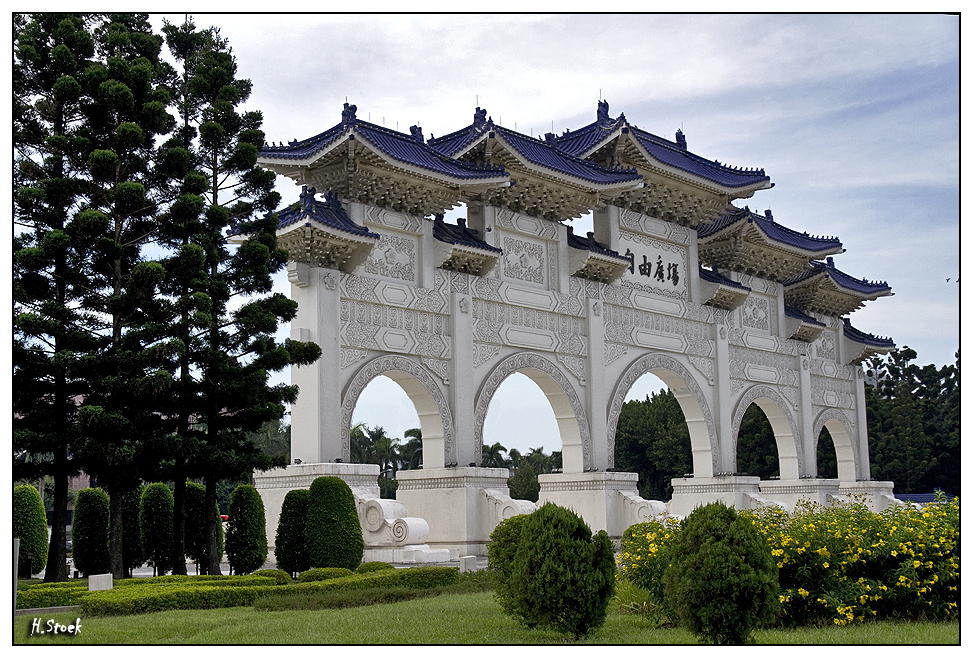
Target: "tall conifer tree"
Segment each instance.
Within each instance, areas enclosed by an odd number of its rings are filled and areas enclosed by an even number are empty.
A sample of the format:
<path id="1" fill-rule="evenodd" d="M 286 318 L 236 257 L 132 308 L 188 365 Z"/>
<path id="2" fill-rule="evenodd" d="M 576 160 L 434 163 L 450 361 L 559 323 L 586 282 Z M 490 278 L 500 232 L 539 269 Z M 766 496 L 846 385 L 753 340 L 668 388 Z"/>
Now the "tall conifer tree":
<path id="1" fill-rule="evenodd" d="M 284 463 L 263 454 L 247 436 L 266 421 L 282 418 L 285 403 L 296 400 L 297 387 L 268 384 L 268 375 L 292 364 L 309 364 L 318 358 L 321 350 L 312 343 L 275 341 L 279 323 L 289 321 L 296 313 L 296 303 L 281 294 L 272 294 L 272 274 L 283 268 L 288 257 L 276 242 L 278 193 L 273 189 L 275 175 L 256 166 L 257 153 L 264 141 L 261 112 L 239 110 L 251 93 L 251 81 L 237 78 L 237 63 L 225 39 L 214 29 L 198 31 L 189 19 L 181 26 L 167 24 L 162 30 L 182 69 L 175 87 L 180 135 L 165 145 L 174 153 L 185 152 L 187 168 L 168 222 L 168 244 L 174 254 L 166 260 L 167 278 L 162 287 L 174 300 L 182 316 L 171 326 L 180 351 L 174 402 L 182 414 L 186 470 L 206 480 L 206 510 L 215 506 L 217 480 Z M 216 522 L 207 515 L 207 573 L 219 573 Z"/>

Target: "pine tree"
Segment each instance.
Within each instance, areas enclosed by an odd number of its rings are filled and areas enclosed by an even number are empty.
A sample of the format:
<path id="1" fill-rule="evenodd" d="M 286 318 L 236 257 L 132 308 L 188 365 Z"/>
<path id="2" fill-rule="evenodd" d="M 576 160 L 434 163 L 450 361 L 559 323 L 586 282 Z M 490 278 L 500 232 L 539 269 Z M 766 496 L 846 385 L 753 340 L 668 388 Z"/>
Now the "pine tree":
<path id="1" fill-rule="evenodd" d="M 186 471 L 176 477 L 177 483 L 193 473 L 205 478 L 206 510 L 216 503 L 216 482 L 225 477 L 234 477 L 284 463 L 261 452 L 246 435 L 267 422 L 283 417 L 285 404 L 296 400 L 296 386 L 269 386 L 268 375 L 291 364 L 308 364 L 317 359 L 321 351 L 315 344 L 274 340 L 279 323 L 293 319 L 297 304 L 280 294 L 271 294 L 271 275 L 286 265 L 287 255 L 276 243 L 278 193 L 273 190 L 274 174 L 256 166 L 257 153 L 264 140 L 261 112 L 237 110 L 250 97 L 251 81 L 237 78 L 237 64 L 226 40 L 214 29 L 198 31 L 189 20 L 181 26 L 165 24 L 166 41 L 181 67 L 173 89 L 179 113 L 177 136 L 164 145 L 172 167 L 185 170 L 167 218 L 166 244 L 173 254 L 166 261 L 165 292 L 173 298 L 180 315 L 170 328 L 178 353 L 172 412 L 180 418 L 179 445 Z M 218 573 L 216 524 L 207 516 L 207 573 Z M 227 240 L 230 232 L 235 235 L 236 246 Z"/>

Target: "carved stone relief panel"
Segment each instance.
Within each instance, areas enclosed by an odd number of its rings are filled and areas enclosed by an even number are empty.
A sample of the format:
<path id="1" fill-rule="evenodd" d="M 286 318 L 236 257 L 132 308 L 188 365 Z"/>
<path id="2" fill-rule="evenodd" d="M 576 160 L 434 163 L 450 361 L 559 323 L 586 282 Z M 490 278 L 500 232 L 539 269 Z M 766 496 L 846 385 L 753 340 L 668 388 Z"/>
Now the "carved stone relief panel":
<path id="1" fill-rule="evenodd" d="M 533 284 L 544 285 L 547 280 L 545 264 L 546 250 L 544 243 L 515 237 L 508 235 L 503 237 L 503 266 L 502 271 L 504 279 L 512 279 Z"/>
<path id="2" fill-rule="evenodd" d="M 387 232 L 381 235 L 381 239 L 368 254 L 362 267 L 365 273 L 393 279 L 415 282 L 417 278 L 417 261 L 418 243 L 415 237 Z"/>
<path id="3" fill-rule="evenodd" d="M 836 335 L 833 330 L 825 329 L 815 342 L 815 352 L 817 357 L 835 361 L 837 357 L 836 346 Z"/>
<path id="4" fill-rule="evenodd" d="M 768 298 L 752 294 L 747 296 L 746 300 L 741 309 L 741 323 L 744 328 L 755 329 L 770 332 L 770 301 Z"/>
<path id="5" fill-rule="evenodd" d="M 621 230 L 619 236 L 619 253 L 630 258 L 633 264 L 623 273 L 622 281 L 668 297 L 688 299 L 688 249 L 683 245 L 661 240 L 639 233 Z"/>

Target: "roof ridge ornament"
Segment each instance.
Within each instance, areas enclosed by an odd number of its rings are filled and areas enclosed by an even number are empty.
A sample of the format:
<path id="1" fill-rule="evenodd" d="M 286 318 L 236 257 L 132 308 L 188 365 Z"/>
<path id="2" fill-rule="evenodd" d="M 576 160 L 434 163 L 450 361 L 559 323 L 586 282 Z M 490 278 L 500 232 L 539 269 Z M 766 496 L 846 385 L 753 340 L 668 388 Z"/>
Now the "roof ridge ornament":
<path id="1" fill-rule="evenodd" d="M 350 105 L 345 101 L 342 113 L 342 125 L 347 125 L 355 123 L 357 119 L 356 115 L 357 109 L 357 105 Z"/>
<path id="2" fill-rule="evenodd" d="M 684 151 L 688 150 L 687 141 L 685 135 L 680 128 L 676 130 L 675 137 L 676 143 L 679 148 Z"/>
<path id="3" fill-rule="evenodd" d="M 486 125 L 487 121 L 487 110 L 477 107 L 474 114 L 473 128 L 478 130 Z"/>
<path id="4" fill-rule="evenodd" d="M 611 120 L 609 116 L 609 103 L 605 100 L 599 100 L 598 103 L 597 116 L 597 120 L 599 123 L 610 122 Z"/>
<path id="5" fill-rule="evenodd" d="M 311 214 L 313 211 L 313 205 L 316 192 L 316 188 L 303 185 L 300 197 L 300 202 L 306 214 Z"/>
<path id="6" fill-rule="evenodd" d="M 410 126 L 410 132 L 413 138 L 419 143 L 425 143 L 421 128 L 417 125 Z"/>

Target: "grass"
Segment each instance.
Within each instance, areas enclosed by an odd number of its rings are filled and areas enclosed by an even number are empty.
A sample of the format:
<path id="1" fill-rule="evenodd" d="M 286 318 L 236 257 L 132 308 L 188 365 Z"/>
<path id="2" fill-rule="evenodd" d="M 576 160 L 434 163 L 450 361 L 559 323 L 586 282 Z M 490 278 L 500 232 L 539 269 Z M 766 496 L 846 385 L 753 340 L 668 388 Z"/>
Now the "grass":
<path id="1" fill-rule="evenodd" d="M 82 619 L 79 636 L 27 635 L 33 618 L 26 616 L 14 618 L 14 643 L 19 644 L 486 644 L 575 644 L 569 636 L 545 630 L 529 630 L 501 612 L 490 591 L 467 594 L 455 594 L 366 607 L 320 610 L 262 611 L 249 607 L 193 611 L 172 611 L 125 617 L 91 617 Z M 959 622 L 945 623 L 892 623 L 876 622 L 845 627 L 827 627 L 792 630 L 773 629 L 758 632 L 755 639 L 760 644 L 959 644 Z M 695 637 L 682 629 L 653 627 L 635 616 L 610 613 L 605 625 L 580 644 L 696 644 Z M 78 615 L 60 613 L 43 616 L 42 625 L 51 618 L 63 624 L 73 624 Z"/>

